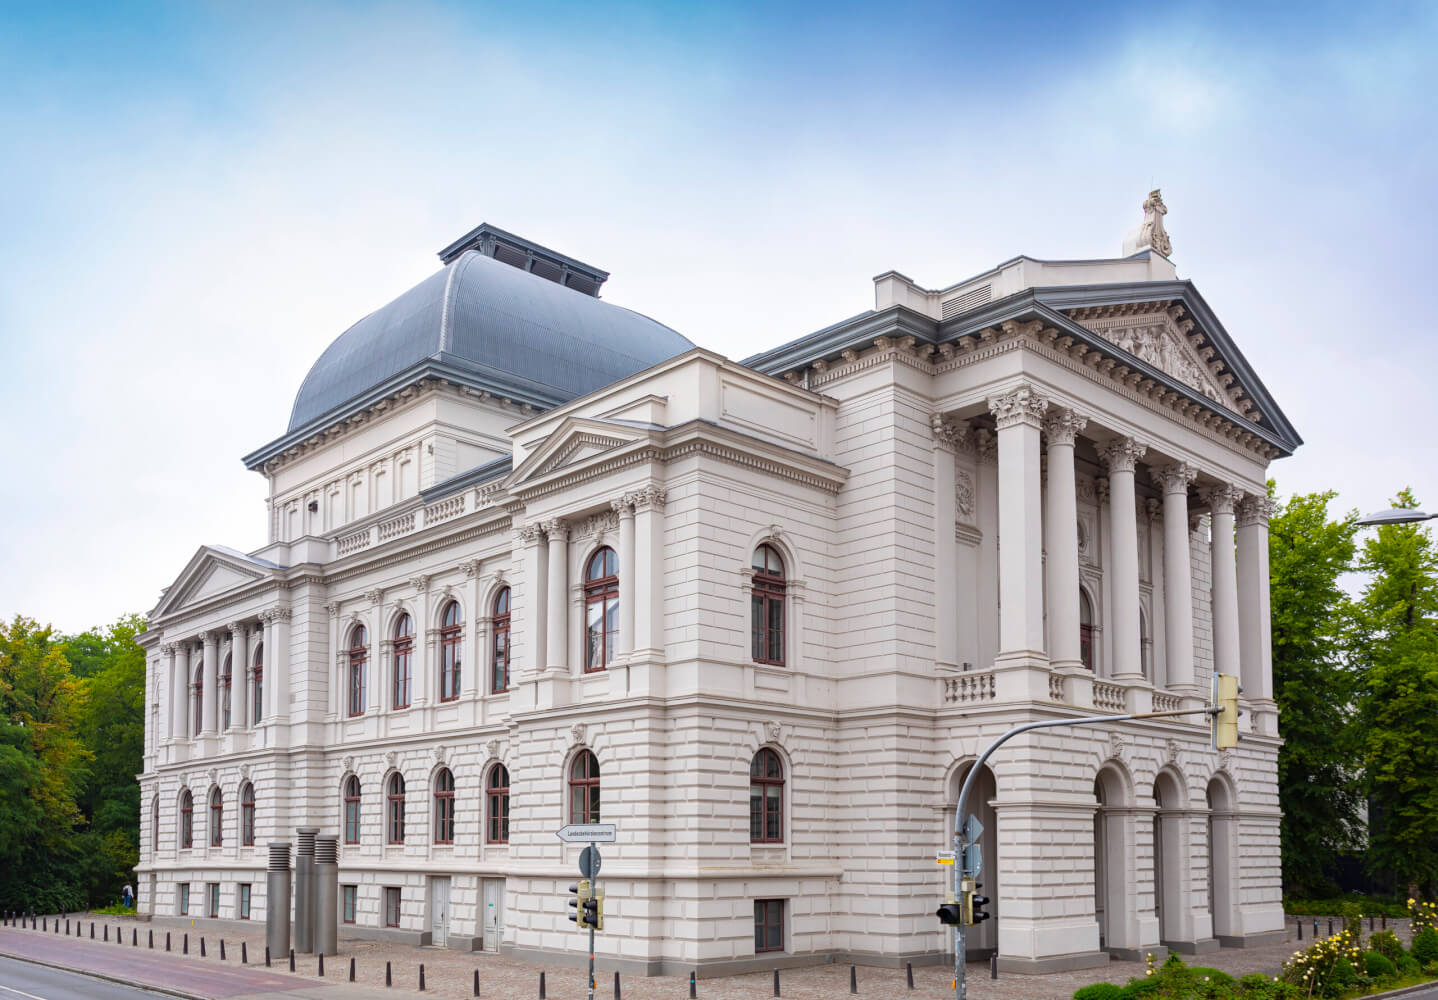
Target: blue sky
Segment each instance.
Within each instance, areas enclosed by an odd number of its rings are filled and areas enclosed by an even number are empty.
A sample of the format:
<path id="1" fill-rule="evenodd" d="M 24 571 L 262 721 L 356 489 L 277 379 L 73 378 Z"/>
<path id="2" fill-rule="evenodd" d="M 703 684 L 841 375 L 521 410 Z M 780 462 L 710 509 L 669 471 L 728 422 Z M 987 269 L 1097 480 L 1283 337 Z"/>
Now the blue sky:
<path id="1" fill-rule="evenodd" d="M 202 541 L 253 549 L 264 543 L 264 484 L 238 457 L 282 433 L 295 391 L 313 359 L 343 328 L 435 270 L 437 249 L 486 220 L 612 271 L 605 298 L 650 314 L 702 344 L 738 359 L 870 307 L 873 275 L 892 268 L 937 287 L 1014 256 L 1116 256 L 1149 188 L 1162 186 L 1180 275 L 1194 280 L 1308 443 L 1272 469 L 1284 493 L 1336 488 L 1342 507 L 1378 508 L 1404 483 L 1438 508 L 1433 380 L 1438 348 L 1427 306 L 1433 263 L 1438 6 L 1371 4 L 1018 5 L 792 4 L 14 4 L 0 3 L 0 439 L 11 473 L 0 480 L 0 616 L 23 612 L 73 630 L 149 607 Z"/>

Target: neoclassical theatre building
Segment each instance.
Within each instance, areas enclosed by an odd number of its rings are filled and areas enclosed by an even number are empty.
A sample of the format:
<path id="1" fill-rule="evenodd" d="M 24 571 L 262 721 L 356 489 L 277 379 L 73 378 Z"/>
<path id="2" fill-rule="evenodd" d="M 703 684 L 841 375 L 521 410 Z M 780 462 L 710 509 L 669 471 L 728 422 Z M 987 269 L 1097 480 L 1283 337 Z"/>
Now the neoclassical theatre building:
<path id="1" fill-rule="evenodd" d="M 603 848 L 607 919 L 597 947 L 604 966 L 641 973 L 718 973 L 829 960 L 884 964 L 945 960 L 952 942 L 936 919 L 958 785 L 982 746 L 1019 721 L 1201 706 L 1214 669 L 1242 677 L 1240 746 L 1213 752 L 1203 716 L 1036 732 L 1006 745 L 979 779 L 986 887 L 996 916 L 971 938 L 1010 970 L 1065 969 L 1166 948 L 1190 953 L 1267 941 L 1283 928 L 1268 602 L 1266 467 L 1301 441 L 1198 288 L 1176 275 L 1157 191 L 1119 257 L 1093 260 L 1012 259 L 960 283 L 930 290 L 891 270 L 875 279 L 875 308 L 738 363 L 598 296 L 607 273 L 486 224 L 441 251 L 441 270 L 346 330 L 321 355 L 298 390 L 286 433 L 243 459 L 269 482 L 269 544 L 252 553 L 201 546 L 150 613 L 140 882 L 142 910 L 204 922 L 264 919 L 266 846 L 309 826 L 340 839 L 340 937 L 385 937 L 564 963 L 585 957 L 566 904 L 579 850 L 555 835 L 568 822 L 617 823 L 618 842 Z"/>

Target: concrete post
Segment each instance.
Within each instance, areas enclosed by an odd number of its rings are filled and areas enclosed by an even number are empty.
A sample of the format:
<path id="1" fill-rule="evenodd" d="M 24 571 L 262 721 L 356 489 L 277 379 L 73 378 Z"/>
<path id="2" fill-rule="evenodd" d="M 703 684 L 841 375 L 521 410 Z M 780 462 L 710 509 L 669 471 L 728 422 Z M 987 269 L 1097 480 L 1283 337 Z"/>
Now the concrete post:
<path id="1" fill-rule="evenodd" d="M 266 938 L 267 954 L 283 955 L 288 952 L 290 945 L 291 875 L 290 866 L 291 845 L 287 842 L 273 842 L 268 845 L 269 857 L 267 876 L 266 922 Z"/>

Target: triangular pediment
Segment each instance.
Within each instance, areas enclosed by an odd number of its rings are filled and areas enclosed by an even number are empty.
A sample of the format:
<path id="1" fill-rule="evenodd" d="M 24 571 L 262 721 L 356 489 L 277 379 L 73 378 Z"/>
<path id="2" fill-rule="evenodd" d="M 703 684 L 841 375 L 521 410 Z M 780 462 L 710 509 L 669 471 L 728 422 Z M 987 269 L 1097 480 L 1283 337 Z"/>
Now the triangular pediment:
<path id="1" fill-rule="evenodd" d="M 158 617 L 180 611 L 189 606 L 199 604 L 217 595 L 237 590 L 266 578 L 270 575 L 266 567 L 240 554 L 209 546 L 200 549 L 165 594 L 151 616 Z"/>
<path id="2" fill-rule="evenodd" d="M 545 477 L 587 464 L 607 454 L 649 440 L 648 430 L 605 421 L 581 418 L 571 418 L 564 421 L 516 470 L 510 481 L 512 487 L 533 479 Z"/>

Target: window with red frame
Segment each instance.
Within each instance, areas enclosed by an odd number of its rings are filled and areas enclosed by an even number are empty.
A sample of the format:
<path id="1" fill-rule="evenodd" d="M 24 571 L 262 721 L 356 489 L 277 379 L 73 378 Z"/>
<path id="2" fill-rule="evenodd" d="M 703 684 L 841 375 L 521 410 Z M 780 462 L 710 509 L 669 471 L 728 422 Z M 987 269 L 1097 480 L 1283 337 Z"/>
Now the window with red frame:
<path id="1" fill-rule="evenodd" d="M 240 798 L 240 810 L 241 842 L 242 846 L 253 846 L 255 841 L 254 831 L 255 823 L 255 797 L 254 788 L 251 783 L 247 782 L 242 786 Z"/>
<path id="2" fill-rule="evenodd" d="M 751 649 L 753 662 L 777 665 L 785 665 L 785 607 L 786 585 L 784 564 L 781 556 L 771 545 L 763 544 L 755 550 L 752 562 L 753 573 L 751 604 Z"/>
<path id="3" fill-rule="evenodd" d="M 344 792 L 344 843 L 349 844 L 358 844 L 360 840 L 360 821 L 361 787 L 357 776 L 352 775 L 345 781 Z"/>
<path id="4" fill-rule="evenodd" d="M 189 850 L 193 845 L 193 797 L 191 791 L 187 789 L 182 793 L 180 801 L 180 848 Z"/>
<path id="5" fill-rule="evenodd" d="M 495 764 L 490 770 L 487 782 L 488 806 L 488 842 L 495 844 L 507 844 L 509 839 L 509 808 L 510 778 L 507 769 L 501 764 Z"/>
<path id="6" fill-rule="evenodd" d="M 1090 670 L 1094 670 L 1093 644 L 1094 635 L 1093 614 L 1092 605 L 1086 592 L 1081 589 L 1079 594 L 1080 616 L 1080 656 L 1082 665 Z"/>
<path id="7" fill-rule="evenodd" d="M 385 921 L 387 927 L 400 927 L 401 911 L 400 889 L 396 887 L 386 887 L 385 892 Z"/>
<path id="8" fill-rule="evenodd" d="M 413 622 L 410 614 L 401 614 L 395 625 L 393 653 L 394 661 L 393 687 L 392 696 L 393 708 L 400 709 L 408 708 L 411 703 L 411 682 L 414 636 Z"/>
<path id="9" fill-rule="evenodd" d="M 782 762 L 776 752 L 768 748 L 761 748 L 751 762 L 750 817 L 752 843 L 779 843 L 783 841 L 783 801 L 784 779 Z"/>
<path id="10" fill-rule="evenodd" d="M 362 715 L 365 710 L 366 669 L 367 665 L 367 632 L 363 625 L 357 625 L 351 632 L 348 654 L 348 714 L 352 717 Z"/>
<path id="11" fill-rule="evenodd" d="M 600 774 L 597 759 L 591 751 L 583 750 L 573 759 L 569 781 L 571 800 L 570 823 L 600 823 Z"/>
<path id="12" fill-rule="evenodd" d="M 754 904 L 755 944 L 755 953 L 782 951 L 784 947 L 784 900 L 756 900 Z"/>
<path id="13" fill-rule="evenodd" d="M 605 669 L 612 662 L 618 637 L 618 610 L 619 606 L 618 575 L 619 569 L 617 557 L 612 548 L 604 547 L 597 550 L 587 563 L 585 575 L 586 629 L 586 647 L 585 672 L 593 672 Z"/>
<path id="14" fill-rule="evenodd" d="M 452 601 L 444 609 L 440 633 L 440 701 L 453 701 L 459 697 L 461 690 L 462 641 L 463 617 L 458 602 Z"/>
<path id="15" fill-rule="evenodd" d="M 499 693 L 507 691 L 509 683 L 510 612 L 510 588 L 504 587 L 499 591 L 494 600 L 493 607 L 492 674 L 492 692 Z"/>
<path id="16" fill-rule="evenodd" d="M 387 799 L 387 816 L 388 844 L 403 844 L 405 836 L 405 784 L 401 774 L 395 773 L 390 778 Z"/>
<path id="17" fill-rule="evenodd" d="M 253 706 L 253 723 L 258 724 L 263 719 L 263 643 L 260 643 L 257 647 L 254 659 L 253 676 L 254 691 Z"/>
<path id="18" fill-rule="evenodd" d="M 209 803 L 209 845 L 215 847 L 223 846 L 222 830 L 222 815 L 223 811 L 222 794 L 219 788 L 214 788 L 210 794 Z"/>
<path id="19" fill-rule="evenodd" d="M 454 844 L 455 811 L 455 782 L 451 771 L 447 768 L 442 768 L 436 776 L 434 799 L 434 844 Z"/>

